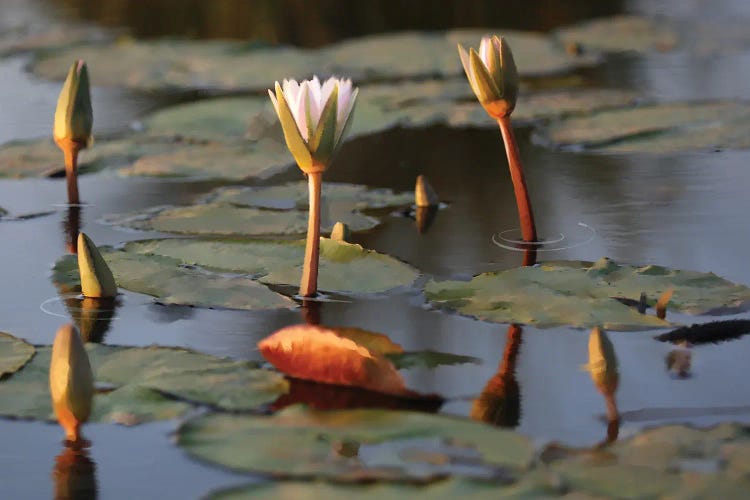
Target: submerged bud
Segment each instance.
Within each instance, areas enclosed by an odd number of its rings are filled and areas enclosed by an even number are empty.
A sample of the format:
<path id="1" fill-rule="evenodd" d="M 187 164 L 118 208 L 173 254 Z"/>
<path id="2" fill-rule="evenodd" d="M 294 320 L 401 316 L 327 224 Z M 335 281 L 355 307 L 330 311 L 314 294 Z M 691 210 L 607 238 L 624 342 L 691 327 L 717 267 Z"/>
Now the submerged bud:
<path id="1" fill-rule="evenodd" d="M 519 88 L 519 77 L 510 47 L 504 38 L 496 36 L 483 37 L 481 41 L 479 51 L 470 48 L 468 52 L 459 43 L 458 48 L 463 67 L 473 91 L 484 108 L 492 117 L 497 119 L 511 114 L 515 107 Z"/>
<path id="2" fill-rule="evenodd" d="M 66 433 L 67 439 L 74 442 L 79 441 L 81 424 L 87 421 L 91 412 L 94 389 L 93 375 L 88 356 L 77 330 L 73 325 L 67 324 L 59 329 L 54 340 L 51 357 L 49 377 L 51 399 L 56 417 Z"/>
<path id="3" fill-rule="evenodd" d="M 340 241 L 348 242 L 351 238 L 351 232 L 349 227 L 345 223 L 338 221 L 334 226 L 330 235 L 330 239 Z"/>
<path id="4" fill-rule="evenodd" d="M 101 298 L 106 297 L 115 297 L 117 294 L 117 285 L 110 269 L 104 260 L 96 246 L 88 236 L 81 232 L 78 237 L 77 247 L 78 249 L 78 262 L 82 292 L 84 296 L 89 297 Z"/>
<path id="5" fill-rule="evenodd" d="M 92 131 L 93 117 L 90 95 L 88 74 L 86 65 L 84 61 L 80 60 L 72 64 L 58 99 L 54 120 L 53 135 L 55 140 L 58 144 L 71 141 L 77 143 L 79 148 L 85 148 L 90 144 Z"/>

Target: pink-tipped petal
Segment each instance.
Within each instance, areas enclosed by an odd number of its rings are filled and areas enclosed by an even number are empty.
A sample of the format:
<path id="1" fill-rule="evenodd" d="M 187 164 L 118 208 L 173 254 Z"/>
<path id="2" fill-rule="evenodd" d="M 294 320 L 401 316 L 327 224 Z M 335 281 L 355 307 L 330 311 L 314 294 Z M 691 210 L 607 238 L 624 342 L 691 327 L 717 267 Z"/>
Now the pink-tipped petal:
<path id="1" fill-rule="evenodd" d="M 304 81 L 300 86 L 296 101 L 294 105 L 290 105 L 296 124 L 301 135 L 305 141 L 309 140 L 309 136 L 306 105 L 309 100 L 309 91 L 308 82 Z"/>
<path id="2" fill-rule="evenodd" d="M 481 41 L 479 51 L 478 51 L 480 58 L 486 67 L 489 63 L 490 57 L 490 51 L 494 49 L 493 40 L 488 36 L 484 36 Z"/>

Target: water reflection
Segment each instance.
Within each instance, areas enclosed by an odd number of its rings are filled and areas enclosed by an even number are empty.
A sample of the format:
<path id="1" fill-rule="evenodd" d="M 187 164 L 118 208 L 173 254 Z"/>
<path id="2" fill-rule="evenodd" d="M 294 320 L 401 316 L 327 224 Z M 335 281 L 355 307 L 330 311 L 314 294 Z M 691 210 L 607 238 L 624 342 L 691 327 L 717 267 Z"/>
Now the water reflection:
<path id="1" fill-rule="evenodd" d="M 522 339 L 522 329 L 520 325 L 512 324 L 508 327 L 505 347 L 502 359 L 497 372 L 488 382 L 478 398 L 474 401 L 471 411 L 471 418 L 502 427 L 517 427 L 520 421 L 521 409 L 521 401 L 519 385 L 516 376 L 516 364 Z"/>
<path id="2" fill-rule="evenodd" d="M 67 446 L 55 459 L 55 463 L 52 473 L 55 500 L 72 500 L 97 499 L 96 464 L 90 457 L 87 450 L 79 447 Z"/>
<path id="3" fill-rule="evenodd" d="M 436 204 L 429 206 L 417 206 L 414 215 L 417 229 L 419 233 L 426 233 L 436 218 L 439 208 Z"/>
<path id="4" fill-rule="evenodd" d="M 592 381 L 600 393 L 604 396 L 607 414 L 607 437 L 600 445 L 606 445 L 616 440 L 619 433 L 620 419 L 615 395 L 619 385 L 619 375 L 618 364 L 614 347 L 603 328 L 595 327 L 590 332 L 588 348 L 589 354 L 587 369 L 590 373 Z"/>
<path id="5" fill-rule="evenodd" d="M 62 222 L 64 239 L 66 244 L 66 250 L 71 254 L 77 254 L 77 241 L 78 235 L 81 230 L 81 220 L 83 207 L 79 205 L 69 205 Z"/>

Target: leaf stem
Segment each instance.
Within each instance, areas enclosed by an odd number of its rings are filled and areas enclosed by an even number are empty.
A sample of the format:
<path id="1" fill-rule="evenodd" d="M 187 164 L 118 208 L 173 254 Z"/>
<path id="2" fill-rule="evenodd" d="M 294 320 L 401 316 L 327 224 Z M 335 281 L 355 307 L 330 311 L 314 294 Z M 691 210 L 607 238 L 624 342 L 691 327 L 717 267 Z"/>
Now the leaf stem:
<path id="1" fill-rule="evenodd" d="M 519 153 L 512 126 L 510 116 L 508 115 L 497 119 L 501 131 L 506 151 L 512 181 L 519 214 L 522 236 L 523 240 L 527 242 L 533 242 L 537 241 L 537 236 L 533 213 L 526 185 Z"/>
<path id="2" fill-rule="evenodd" d="M 320 219 L 320 204 L 322 177 L 322 172 L 308 173 L 309 205 L 308 227 L 304 262 L 299 294 L 304 297 L 314 297 L 317 293 L 317 283 L 319 259 Z"/>

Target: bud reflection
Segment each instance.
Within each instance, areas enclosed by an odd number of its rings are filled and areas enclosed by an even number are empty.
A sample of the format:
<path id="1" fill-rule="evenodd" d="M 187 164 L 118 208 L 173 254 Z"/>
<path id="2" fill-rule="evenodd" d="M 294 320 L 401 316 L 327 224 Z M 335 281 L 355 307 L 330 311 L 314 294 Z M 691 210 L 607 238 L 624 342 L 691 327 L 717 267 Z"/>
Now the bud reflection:
<path id="1" fill-rule="evenodd" d="M 97 499 L 96 465 L 88 455 L 87 450 L 77 447 L 66 447 L 55 459 L 55 464 L 52 474 L 54 486 L 54 500 L 68 500 Z"/>
<path id="2" fill-rule="evenodd" d="M 109 298 L 103 298 L 83 297 L 75 293 L 73 288 L 58 285 L 58 290 L 60 297 L 72 320 L 80 332 L 81 339 L 85 343 L 103 343 L 107 333 L 111 327 L 112 321 L 116 316 L 117 310 L 121 303 L 119 297 Z"/>
<path id="3" fill-rule="evenodd" d="M 517 427 L 520 420 L 520 389 L 515 375 L 517 358 L 522 340 L 522 329 L 520 325 L 513 324 L 508 327 L 506 343 L 502 359 L 497 372 L 487 383 L 479 397 L 474 401 L 471 412 L 471 418 L 502 427 Z"/>
<path id="4" fill-rule="evenodd" d="M 591 330 L 588 343 L 589 361 L 586 368 L 590 373 L 592 380 L 600 393 L 604 396 L 607 410 L 607 437 L 603 444 L 609 444 L 618 438 L 620 420 L 615 395 L 619 385 L 619 377 L 618 364 L 613 346 L 606 333 L 602 328 L 596 327 Z"/>
<path id="5" fill-rule="evenodd" d="M 436 218 L 439 208 L 436 204 L 429 206 L 417 206 L 414 213 L 417 229 L 419 233 L 426 233 Z"/>

